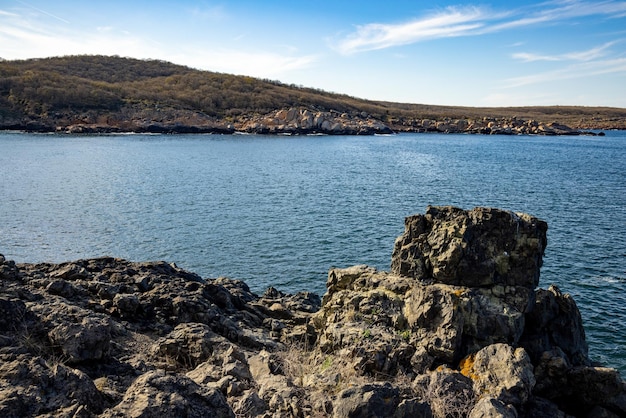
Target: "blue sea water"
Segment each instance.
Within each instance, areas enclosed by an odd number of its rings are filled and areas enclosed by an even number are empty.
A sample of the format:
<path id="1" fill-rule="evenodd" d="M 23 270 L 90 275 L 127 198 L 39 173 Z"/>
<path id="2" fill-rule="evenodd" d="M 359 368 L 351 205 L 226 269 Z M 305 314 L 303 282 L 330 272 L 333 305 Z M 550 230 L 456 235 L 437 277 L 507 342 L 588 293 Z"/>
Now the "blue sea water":
<path id="1" fill-rule="evenodd" d="M 413 134 L 362 137 L 324 136 L 115 135 L 105 136 L 71 136 L 0 132 L 0 253 L 17 262 L 56 262 L 108 255 L 133 260 L 167 260 L 207 278 L 223 276 L 245 280 L 259 294 L 269 285 L 288 292 L 307 290 L 324 294 L 327 269 L 365 263 L 388 271 L 394 239 L 403 232 L 403 217 L 424 211 L 427 205 L 492 206 L 535 215 L 549 222 L 548 242 L 540 286 L 546 288 L 552 283 L 574 296 L 582 315 L 593 359 L 626 372 L 626 153 L 626 131 L 609 131 L 605 137 L 556 137 Z"/>

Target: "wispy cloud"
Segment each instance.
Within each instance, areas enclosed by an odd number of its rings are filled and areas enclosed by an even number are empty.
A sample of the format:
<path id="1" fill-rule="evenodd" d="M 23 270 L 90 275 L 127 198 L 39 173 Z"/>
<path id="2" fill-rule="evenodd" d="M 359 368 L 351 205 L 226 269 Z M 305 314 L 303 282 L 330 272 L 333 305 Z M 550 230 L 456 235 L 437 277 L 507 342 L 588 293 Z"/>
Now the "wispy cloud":
<path id="1" fill-rule="evenodd" d="M 626 73 L 626 58 L 616 58 L 618 59 L 599 60 L 572 64 L 558 69 L 509 79 L 505 81 L 505 88 L 511 88 L 531 85 L 534 84 L 550 82 L 560 80 L 584 78 L 615 73 Z"/>
<path id="2" fill-rule="evenodd" d="M 78 32 L 64 25 L 48 26 L 33 22 L 18 15 L 8 19 L 0 19 L 0 45 L 2 45 L 3 54 L 8 54 L 3 58 L 17 59 L 38 58 L 52 56 L 86 54 L 97 52 L 101 54 L 112 55 L 135 56 L 139 58 L 147 58 L 159 51 L 150 42 L 118 28 L 110 27 L 98 27 L 89 32 Z"/>
<path id="3" fill-rule="evenodd" d="M 49 12 L 45 10 L 39 8 L 27 3 L 20 0 L 14 0 L 18 3 L 31 9 L 48 16 L 67 24 L 71 24 L 70 23 L 69 21 Z"/>
<path id="4" fill-rule="evenodd" d="M 602 45 L 583 51 L 552 55 L 546 55 L 524 52 L 516 53 L 512 54 L 512 58 L 525 62 L 544 61 L 589 61 L 601 58 L 607 55 L 611 46 L 618 42 L 614 41 L 612 42 L 608 42 Z"/>
<path id="5" fill-rule="evenodd" d="M 213 7 L 196 7 L 190 10 L 191 15 L 196 18 L 208 21 L 219 21 L 230 16 L 222 6 L 215 6 Z"/>
<path id="6" fill-rule="evenodd" d="M 468 35 L 484 26 L 485 12 L 481 9 L 476 7 L 464 8 L 454 8 L 450 7 L 443 11 L 424 18 L 398 24 L 388 24 L 374 23 L 356 27 L 356 32 L 339 41 L 336 48 L 340 53 L 349 54 L 363 51 L 380 49 L 413 43 L 431 39 Z"/>
<path id="7" fill-rule="evenodd" d="M 0 10 L 0 16 L 2 16 L 17 17 L 18 15 L 14 13 L 9 12 L 2 10 Z"/>
<path id="8" fill-rule="evenodd" d="M 354 32 L 335 42 L 335 49 L 344 55 L 415 43 L 439 38 L 480 35 L 499 32 L 516 28 L 563 21 L 586 16 L 601 15 L 611 18 L 626 15 L 626 2 L 611 1 L 593 2 L 573 0 L 565 0 L 542 3 L 532 6 L 504 11 L 498 11 L 480 7 L 449 7 L 443 10 L 402 23 L 374 23 L 358 26 Z"/>
<path id="9" fill-rule="evenodd" d="M 105 55 L 116 55 L 147 59 L 161 59 L 202 69 L 228 73 L 243 74 L 264 78 L 275 78 L 290 72 L 309 67 L 318 60 L 318 56 L 300 54 L 296 48 L 283 45 L 271 51 L 232 50 L 200 44 L 187 44 L 183 47 L 178 43 L 166 44 L 115 26 L 98 26 L 87 32 L 75 29 L 62 24 L 52 25 L 45 25 L 12 13 L 1 13 L 0 18 L 0 41 L 2 58 L 11 59 L 43 58 L 53 56 L 91 54 L 95 52 Z"/>

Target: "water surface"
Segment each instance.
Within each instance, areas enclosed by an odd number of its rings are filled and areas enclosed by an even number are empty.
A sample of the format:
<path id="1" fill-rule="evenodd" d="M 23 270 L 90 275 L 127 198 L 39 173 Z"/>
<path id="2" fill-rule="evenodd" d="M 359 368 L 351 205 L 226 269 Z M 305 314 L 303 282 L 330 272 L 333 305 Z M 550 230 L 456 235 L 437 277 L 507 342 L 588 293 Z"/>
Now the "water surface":
<path id="1" fill-rule="evenodd" d="M 427 205 L 490 206 L 530 213 L 549 222 L 548 243 L 541 280 L 541 288 L 553 283 L 574 296 L 582 313 L 593 358 L 619 368 L 626 376 L 626 233 L 626 132 L 618 131 L 603 137 L 574 137 L 488 136 L 417 134 L 368 137 L 169 135 L 74 136 L 0 133 L 0 253 L 18 262 L 62 261 L 109 255 L 137 261 L 164 259 L 206 277 L 226 276 L 244 280 L 258 293 L 270 285 L 289 292 L 309 290 L 324 294 L 327 269 L 365 263 L 388 271 L 394 239 L 403 232 L 403 217 L 424 211 Z"/>

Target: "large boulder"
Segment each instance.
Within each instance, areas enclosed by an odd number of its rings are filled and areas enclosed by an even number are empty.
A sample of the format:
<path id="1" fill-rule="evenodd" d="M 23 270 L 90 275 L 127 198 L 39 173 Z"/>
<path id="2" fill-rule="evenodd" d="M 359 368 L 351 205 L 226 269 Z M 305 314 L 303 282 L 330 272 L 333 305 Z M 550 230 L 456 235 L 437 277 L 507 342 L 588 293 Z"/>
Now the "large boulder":
<path id="1" fill-rule="evenodd" d="M 539 270 L 542 264 L 542 258 L 547 242 L 546 235 L 547 223 L 529 215 L 490 208 L 477 208 L 467 211 L 450 206 L 440 207 L 429 206 L 424 215 L 418 214 L 405 218 L 405 232 L 395 242 L 392 257 L 391 269 L 393 273 L 422 280 L 454 285 L 461 285 L 471 287 L 480 287 L 497 285 L 518 286 L 534 289 L 539 284 Z"/>
<path id="2" fill-rule="evenodd" d="M 528 355 L 523 348 L 514 348 L 505 344 L 493 344 L 463 359 L 460 365 L 461 373 L 470 378 L 473 382 L 475 392 L 487 395 L 505 404 L 521 405 L 530 399 L 536 381 L 533 372 L 533 366 Z"/>
<path id="3" fill-rule="evenodd" d="M 588 357 L 588 347 L 582 322 L 582 318 L 575 302 L 569 294 L 562 293 L 558 287 L 551 285 L 548 290 L 542 289 L 536 290 L 535 302 L 533 308 L 526 316 L 527 325 L 521 342 L 536 363 L 544 353 L 558 347 L 565 355 L 568 362 L 575 366 L 590 365 L 590 361 Z"/>
<path id="4" fill-rule="evenodd" d="M 74 364 L 83 362 L 103 360 L 107 358 L 110 350 L 111 332 L 111 325 L 108 319 L 89 316 L 84 318 L 79 324 L 73 324 L 61 323 L 49 331 L 48 335 L 53 346 L 60 349 L 68 364 Z"/>
<path id="5" fill-rule="evenodd" d="M 333 417 L 338 418 L 363 417 L 394 417 L 395 411 L 399 403 L 399 390 L 388 383 L 382 384 L 368 384 L 347 389 L 339 393 L 333 407 Z"/>
<path id="6" fill-rule="evenodd" d="M 104 418 L 121 417 L 130 417 L 159 418 L 169 416 L 192 417 L 205 417 L 209 416 L 221 418 L 234 417 L 234 413 L 227 403 L 225 398 L 219 390 L 206 388 L 197 384 L 187 377 L 177 374 L 167 374 L 163 371 L 157 370 L 142 375 L 129 387 L 121 402 L 114 407 L 107 410 L 100 416 Z"/>
<path id="7" fill-rule="evenodd" d="M 7 354 L 0 354 L 0 414 L 5 417 L 21 417 L 40 416 L 47 414 L 58 416 L 92 416 L 101 412 L 105 405 L 105 399 L 101 392 L 97 389 L 90 377 L 83 372 L 63 365 L 60 358 L 55 361 L 51 359 L 47 361 L 41 357 L 24 354 L 15 355 Z"/>

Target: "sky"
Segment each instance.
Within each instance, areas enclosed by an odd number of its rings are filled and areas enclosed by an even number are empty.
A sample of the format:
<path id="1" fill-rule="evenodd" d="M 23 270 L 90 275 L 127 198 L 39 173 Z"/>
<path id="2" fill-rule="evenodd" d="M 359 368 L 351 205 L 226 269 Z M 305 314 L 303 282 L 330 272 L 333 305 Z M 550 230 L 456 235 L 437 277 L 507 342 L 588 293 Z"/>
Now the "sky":
<path id="1" fill-rule="evenodd" d="M 184 0 L 171 1 L 151 0 L 0 0 L 0 58 L 9 60 L 85 54 L 114 55 L 144 59 L 159 59 L 199 69 L 269 79 L 367 99 L 412 103 L 465 106 L 509 106 L 562 105 L 626 107 L 626 1 L 597 1 L 569 0 L 517 2 L 468 0 L 450 1 L 350 1 L 244 0 L 240 1 Z"/>

